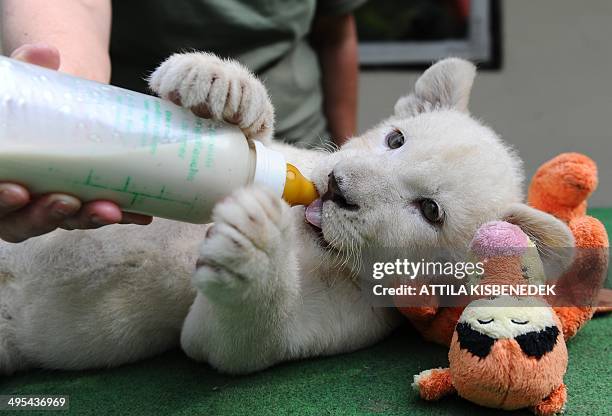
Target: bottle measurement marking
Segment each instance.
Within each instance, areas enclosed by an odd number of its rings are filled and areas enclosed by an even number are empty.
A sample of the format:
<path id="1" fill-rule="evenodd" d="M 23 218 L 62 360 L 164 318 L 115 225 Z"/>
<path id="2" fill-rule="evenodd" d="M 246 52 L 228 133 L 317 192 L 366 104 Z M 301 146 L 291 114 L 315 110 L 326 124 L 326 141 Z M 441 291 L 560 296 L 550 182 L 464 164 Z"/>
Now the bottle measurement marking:
<path id="1" fill-rule="evenodd" d="M 126 178 L 123 187 L 120 188 L 112 187 L 93 182 L 95 171 L 91 168 L 84 182 L 79 182 L 82 184 L 91 187 L 115 191 L 115 192 L 124 193 L 132 196 L 132 199 L 130 203 L 131 208 L 139 198 L 147 198 L 180 204 L 194 209 L 194 204 L 197 198 L 196 196 L 192 202 L 174 199 L 164 196 L 166 190 L 164 185 L 161 189 L 160 194 L 156 195 L 140 192 L 128 190 L 130 184 L 132 179 L 129 175 Z"/>

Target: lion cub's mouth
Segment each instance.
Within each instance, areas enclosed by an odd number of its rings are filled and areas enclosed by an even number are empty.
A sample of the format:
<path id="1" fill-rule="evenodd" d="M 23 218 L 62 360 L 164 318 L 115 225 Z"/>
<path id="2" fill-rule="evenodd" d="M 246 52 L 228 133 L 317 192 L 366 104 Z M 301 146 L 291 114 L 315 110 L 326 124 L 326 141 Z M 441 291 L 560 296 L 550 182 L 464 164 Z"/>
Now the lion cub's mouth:
<path id="1" fill-rule="evenodd" d="M 328 176 L 327 190 L 321 197 L 312 202 L 305 210 L 305 220 L 311 227 L 315 233 L 321 246 L 329 250 L 332 246 L 325 238 L 322 230 L 323 204 L 328 201 L 341 210 L 354 211 L 361 209 L 359 205 L 348 200 L 345 195 L 333 171 Z"/>
<path id="2" fill-rule="evenodd" d="M 316 238 L 321 247 L 325 249 L 329 249 L 330 245 L 324 237 L 322 229 L 322 212 L 323 200 L 319 198 L 306 207 L 305 212 L 305 221 L 311 228 L 314 232 Z"/>
<path id="3" fill-rule="evenodd" d="M 322 226 L 321 227 L 322 217 L 322 210 L 323 202 L 321 198 L 318 198 L 305 208 L 305 220 L 319 232 L 321 232 Z"/>
<path id="4" fill-rule="evenodd" d="M 320 234 L 322 229 L 322 215 L 323 203 L 326 201 L 331 201 L 340 208 L 351 211 L 357 210 L 360 208 L 358 204 L 350 203 L 345 196 L 343 191 L 333 171 L 328 176 L 328 184 L 326 192 L 322 196 L 311 203 L 305 210 L 305 216 L 306 222 L 313 226 Z"/>

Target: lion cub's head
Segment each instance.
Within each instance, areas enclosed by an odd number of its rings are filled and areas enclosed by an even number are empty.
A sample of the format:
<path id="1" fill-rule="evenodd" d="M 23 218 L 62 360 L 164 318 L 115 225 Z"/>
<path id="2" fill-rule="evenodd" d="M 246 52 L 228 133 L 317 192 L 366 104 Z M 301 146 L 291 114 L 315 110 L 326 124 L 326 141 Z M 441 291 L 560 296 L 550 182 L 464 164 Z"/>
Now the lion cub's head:
<path id="1" fill-rule="evenodd" d="M 353 138 L 323 161 L 314 171 L 313 178 L 322 194 L 321 200 L 306 210 L 307 221 L 319 227 L 326 246 L 337 251 L 355 250 L 364 246 L 397 247 L 416 250 L 435 247 L 467 247 L 477 228 L 487 221 L 501 219 L 518 224 L 540 245 L 571 246 L 571 234 L 565 225 L 551 216 L 534 210 L 521 203 L 523 175 L 521 162 L 515 152 L 502 142 L 495 132 L 471 116 L 468 111 L 469 97 L 476 71 L 473 63 L 451 57 L 434 64 L 418 79 L 413 93 L 398 99 L 393 115 L 361 136 Z"/>

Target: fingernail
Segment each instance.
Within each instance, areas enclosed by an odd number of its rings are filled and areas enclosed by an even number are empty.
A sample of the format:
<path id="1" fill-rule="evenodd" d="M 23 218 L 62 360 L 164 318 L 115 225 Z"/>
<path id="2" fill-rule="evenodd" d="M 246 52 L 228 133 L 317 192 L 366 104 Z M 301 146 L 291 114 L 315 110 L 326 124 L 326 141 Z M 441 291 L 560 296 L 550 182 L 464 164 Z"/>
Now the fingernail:
<path id="1" fill-rule="evenodd" d="M 16 192 L 15 188 L 10 185 L 6 184 L 0 184 L 0 207 L 5 208 L 10 207 L 17 205 L 17 201 L 19 198 L 18 192 Z"/>
<path id="2" fill-rule="evenodd" d="M 40 42 L 36 42 L 34 43 L 30 43 L 22 45 L 16 49 L 12 52 L 10 57 L 17 60 L 22 60 L 26 58 L 29 51 L 34 50 L 38 48 L 47 48 L 50 46 L 46 43 Z"/>
<path id="3" fill-rule="evenodd" d="M 36 46 L 33 44 L 24 44 L 19 47 L 12 52 L 10 57 L 13 59 L 22 61 L 26 60 L 28 52 L 34 48 Z"/>
<path id="4" fill-rule="evenodd" d="M 18 60 L 23 60 L 23 58 L 25 54 L 25 48 L 22 46 L 13 51 L 12 54 L 9 56 L 13 59 Z"/>
<path id="5" fill-rule="evenodd" d="M 92 215 L 90 218 L 90 221 L 95 225 L 101 226 L 110 224 L 109 223 L 109 222 L 103 219 L 103 218 L 96 215 Z"/>
<path id="6" fill-rule="evenodd" d="M 78 211 L 79 207 L 68 201 L 62 200 L 57 200 L 51 204 L 51 215 L 59 219 L 62 219 L 74 215 Z"/>
<path id="7" fill-rule="evenodd" d="M 76 213 L 80 208 L 80 203 L 77 199 L 70 196 L 64 195 L 51 195 L 45 203 L 45 208 L 50 209 L 50 215 L 58 219 L 62 219 L 72 215 Z"/>

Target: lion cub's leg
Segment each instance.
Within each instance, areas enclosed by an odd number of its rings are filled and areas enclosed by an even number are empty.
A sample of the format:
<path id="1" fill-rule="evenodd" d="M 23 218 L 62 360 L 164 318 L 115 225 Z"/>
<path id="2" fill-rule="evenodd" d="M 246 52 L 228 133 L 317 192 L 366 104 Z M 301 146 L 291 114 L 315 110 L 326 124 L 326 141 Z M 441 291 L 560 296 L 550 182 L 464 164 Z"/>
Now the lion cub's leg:
<path id="1" fill-rule="evenodd" d="M 30 366 L 18 347 L 18 343 L 16 337 L 16 320 L 14 314 L 16 294 L 14 288 L 14 278 L 13 273 L 3 267 L 0 271 L 0 375 L 8 375 L 20 370 L 24 370 Z M 0 247 L 0 257 L 3 257 L 2 253 Z"/>
<path id="2" fill-rule="evenodd" d="M 215 224 L 202 244 L 193 283 L 199 293 L 187 317 L 182 331 L 181 344 L 186 353 L 194 359 L 207 361 L 217 368 L 233 373 L 254 371 L 269 366 L 282 360 L 286 355 L 290 319 L 295 313 L 300 294 L 295 248 L 291 239 L 292 224 L 288 215 L 289 206 L 264 189 L 252 187 L 237 191 L 216 206 L 213 216 Z"/>

